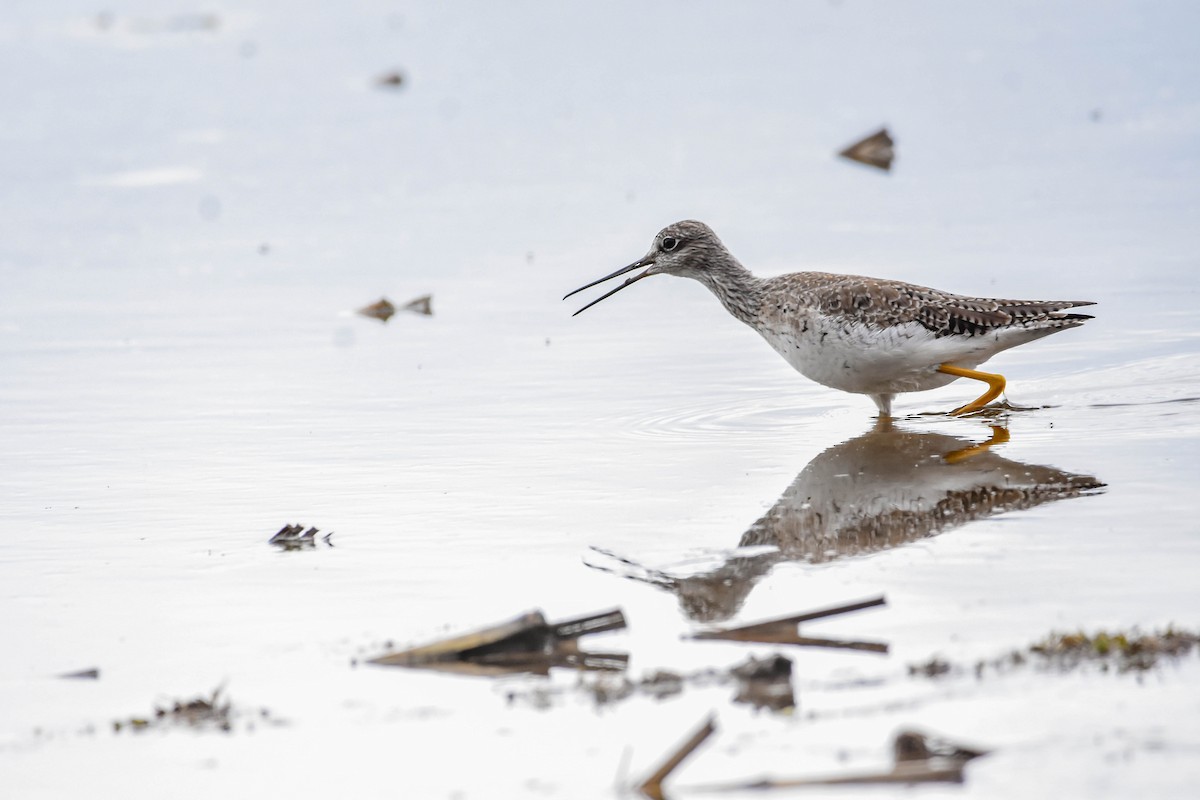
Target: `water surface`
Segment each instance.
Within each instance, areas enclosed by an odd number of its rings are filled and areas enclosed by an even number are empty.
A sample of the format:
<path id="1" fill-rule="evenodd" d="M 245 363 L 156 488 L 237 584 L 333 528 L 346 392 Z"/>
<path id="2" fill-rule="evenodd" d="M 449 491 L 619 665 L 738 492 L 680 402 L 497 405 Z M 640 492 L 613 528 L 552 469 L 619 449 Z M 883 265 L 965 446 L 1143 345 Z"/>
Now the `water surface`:
<path id="1" fill-rule="evenodd" d="M 1192 497 L 1200 463 L 1200 331 L 1197 327 L 1200 93 L 1190 4 L 1056 4 L 964 9 L 958 3 L 683 5 L 556 9 L 533 3 L 465 9 L 366 2 L 339 11 L 265 2 L 218 10 L 216 26 L 161 11 L 17 3 L 0 24 L 0 89 L 7 101 L 0 194 L 0 521 L 0 627 L 8 656 L 0 670 L 0 764 L 12 797 L 215 795 L 610 798 L 617 776 L 642 773 L 712 710 L 722 731 L 674 780 L 679 787 L 883 765 L 894 730 L 916 725 L 997 750 L 969 768 L 964 796 L 1188 796 L 1200 775 L 1200 699 L 1195 658 L 1138 677 L 1097 672 L 913 679 L 906 665 L 938 655 L 963 664 L 1025 646 L 1053 630 L 1196 625 L 1200 544 Z M 693 282 L 648 280 L 574 319 L 560 295 L 643 254 L 659 227 L 685 216 L 707 220 L 747 265 L 764 275 L 805 267 L 882 275 L 974 294 L 1095 299 L 1096 321 L 995 359 L 1020 410 L 996 420 L 933 417 L 973 396 L 961 385 L 900 399 L 895 430 L 877 431 L 871 402 L 808 384 Z M 623 607 L 631 628 L 588 645 L 630 653 L 630 673 L 723 667 L 779 649 L 794 658 L 799 710 L 780 717 L 732 704 L 729 686 L 596 708 L 571 674 L 494 681 L 351 665 L 393 643 L 415 643 L 542 608 L 553 618 Z M 751 621 L 884 594 L 888 608 L 812 625 L 812 634 L 888 641 L 888 656 L 680 640 L 703 621 Z M 224 733 L 169 730 L 113 734 L 110 723 L 224 686 L 234 702 L 287 722 Z M 900 158 L 889 176 L 834 159 L 833 152 L 885 122 L 897 138 Z M 376 323 L 351 312 L 385 294 L 398 303 L 430 291 L 436 313 Z M 265 541 L 289 521 L 335 531 L 331 546 L 281 553 Z M 833 502 L 846 525 L 835 541 L 811 516 Z M 399 67 L 407 77 L 400 91 L 376 89 L 374 78 Z M 507 698 L 549 684 L 550 708 Z M 55 674 L 98 666 L 99 681 L 56 680 Z M 905 478 L 904 460 L 932 465 Z"/>

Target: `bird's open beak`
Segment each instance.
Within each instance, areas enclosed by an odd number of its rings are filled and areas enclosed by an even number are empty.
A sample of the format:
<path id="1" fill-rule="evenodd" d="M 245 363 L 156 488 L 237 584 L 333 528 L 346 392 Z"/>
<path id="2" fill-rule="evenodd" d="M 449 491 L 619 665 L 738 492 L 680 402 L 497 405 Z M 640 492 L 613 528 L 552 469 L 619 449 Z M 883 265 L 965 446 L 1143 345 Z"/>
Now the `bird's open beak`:
<path id="1" fill-rule="evenodd" d="M 653 257 L 647 256 L 604 277 L 587 284 L 565 295 L 564 300 L 579 292 L 644 266 L 648 267 L 654 264 Z M 575 316 L 633 283 L 652 274 L 648 268 L 646 271 L 627 279 L 620 285 L 584 306 L 571 316 Z"/>

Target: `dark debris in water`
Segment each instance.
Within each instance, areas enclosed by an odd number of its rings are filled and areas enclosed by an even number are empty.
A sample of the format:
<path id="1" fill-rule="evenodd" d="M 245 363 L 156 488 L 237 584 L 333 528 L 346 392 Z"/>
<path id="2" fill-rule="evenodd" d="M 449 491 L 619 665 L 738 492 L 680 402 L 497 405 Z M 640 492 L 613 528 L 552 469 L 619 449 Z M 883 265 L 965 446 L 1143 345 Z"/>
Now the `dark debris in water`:
<path id="1" fill-rule="evenodd" d="M 383 298 L 376 302 L 358 309 L 356 313 L 363 316 L 378 319 L 385 323 L 396 313 L 396 307 L 387 298 Z"/>
<path id="2" fill-rule="evenodd" d="M 679 765 L 695 752 L 717 730 L 715 718 L 711 715 L 690 737 L 669 754 L 654 771 L 634 787 L 638 793 L 653 800 L 662 800 L 666 797 L 662 784 Z"/>
<path id="3" fill-rule="evenodd" d="M 792 660 L 784 656 L 776 654 L 759 659 L 751 658 L 746 662 L 731 669 L 730 674 L 738 681 L 738 691 L 733 702 L 751 705 L 756 709 L 765 708 L 772 711 L 787 711 L 796 707 L 795 692 L 792 681 Z"/>
<path id="4" fill-rule="evenodd" d="M 935 655 L 927 661 L 914 664 L 909 664 L 908 669 L 910 675 L 932 678 L 938 677 L 947 674 L 953 670 L 953 665 L 949 662 L 939 656 Z"/>
<path id="5" fill-rule="evenodd" d="M 1053 632 L 1023 649 L 1015 649 L 999 657 L 977 661 L 971 670 L 978 678 L 991 673 L 1002 673 L 1026 667 L 1066 673 L 1089 665 L 1104 671 L 1115 670 L 1120 673 L 1143 672 L 1155 668 L 1162 659 L 1178 659 L 1200 650 L 1200 633 L 1169 627 L 1162 631 L 1142 633 L 1135 629 L 1127 631 L 1101 631 L 1091 635 L 1081 631 L 1070 633 Z M 909 675 L 934 678 L 967 672 L 965 665 L 956 665 L 936 655 L 927 661 L 908 665 Z"/>
<path id="6" fill-rule="evenodd" d="M 578 646 L 578 639 L 586 635 L 623 629 L 627 626 L 620 608 L 608 611 L 552 623 L 539 611 L 529 612 L 509 621 L 457 636 L 401 651 L 382 655 L 368 660 L 371 664 L 417 668 L 478 675 L 500 675 L 516 673 L 548 674 L 551 667 L 567 667 L 583 670 L 618 671 L 625 669 L 629 655 L 622 653 L 601 653 L 585 651 Z"/>
<path id="7" fill-rule="evenodd" d="M 63 679 L 72 679 L 97 680 L 101 677 L 99 668 L 89 668 L 81 670 L 60 674 L 55 677 Z"/>
<path id="8" fill-rule="evenodd" d="M 422 295 L 406 303 L 398 308 L 385 297 L 376 302 L 356 310 L 359 315 L 380 320 L 385 323 L 400 310 L 424 316 L 432 316 L 432 295 Z"/>
<path id="9" fill-rule="evenodd" d="M 1200 634 L 1170 627 L 1162 631 L 1144 634 L 1136 630 L 1109 632 L 1101 631 L 1091 636 L 1081 631 L 1073 633 L 1053 633 L 1029 647 L 1029 653 L 1041 659 L 1044 665 L 1065 671 L 1086 663 L 1101 663 L 1103 668 L 1114 667 L 1120 672 L 1145 671 L 1155 667 L 1161 658 L 1181 658 L 1192 653 L 1200 642 Z"/>
<path id="10" fill-rule="evenodd" d="M 417 314 L 427 316 L 432 316 L 432 295 L 424 295 L 410 301 L 404 305 L 402 309 Z"/>
<path id="11" fill-rule="evenodd" d="M 872 599 L 734 627 L 709 629 L 690 635 L 692 639 L 783 644 L 888 653 L 887 643 L 807 637 L 799 635 L 800 624 L 869 608 L 886 605 L 885 597 L 881 596 Z"/>
<path id="12" fill-rule="evenodd" d="M 239 720 L 245 720 L 245 730 L 254 730 L 255 720 L 275 724 L 280 724 L 265 707 L 253 712 L 237 709 L 223 693 L 223 687 L 218 687 L 210 695 L 197 697 L 189 700 L 176 700 L 167 706 L 156 706 L 152 715 L 145 717 L 136 716 L 121 720 L 114 720 L 112 724 L 114 732 L 148 730 L 152 728 L 179 727 L 209 731 L 232 732 Z"/>
<path id="13" fill-rule="evenodd" d="M 639 695 L 656 700 L 664 700 L 680 695 L 686 690 L 734 684 L 737 691 L 732 701 L 777 712 L 791 712 L 797 704 L 792 679 L 792 660 L 782 655 L 774 654 L 760 658 L 754 657 L 728 668 L 706 668 L 686 673 L 660 669 L 646 674 L 639 679 L 620 673 L 600 674 L 583 678 L 572 687 L 540 685 L 510 691 L 507 696 L 510 703 L 521 701 L 540 709 L 551 708 L 556 697 L 569 693 L 577 693 L 590 697 L 598 707 L 611 706 Z"/>
<path id="14" fill-rule="evenodd" d="M 381 75 L 376 79 L 375 84 L 378 88 L 396 90 L 402 88 L 406 82 L 406 78 L 403 72 L 396 70 L 392 70 Z"/>
<path id="15" fill-rule="evenodd" d="M 895 155 L 895 143 L 885 126 L 872 134 L 850 145 L 838 153 L 841 157 L 886 171 L 890 171 Z"/>
<path id="16" fill-rule="evenodd" d="M 986 755 L 988 751 L 980 748 L 960 744 L 941 737 L 914 730 L 902 730 L 896 734 L 893 743 L 893 753 L 896 763 L 916 761 L 926 761 L 937 758 L 943 758 L 966 761 Z"/>
<path id="17" fill-rule="evenodd" d="M 583 678 L 570 690 L 591 696 L 598 706 L 610 705 L 640 695 L 661 700 L 681 693 L 686 689 L 732 684 L 738 685 L 734 702 L 778 712 L 791 712 L 797 704 L 792 680 L 792 660 L 782 655 L 775 654 L 761 658 L 752 658 L 729 669 L 707 668 L 685 674 L 659 670 L 636 680 L 623 673 Z M 885 653 L 889 650 L 885 643 L 808 637 L 799 635 L 799 625 L 856 611 L 886 605 L 885 597 L 879 597 L 733 627 L 711 628 L 689 635 L 690 639 L 805 646 Z M 549 708 L 556 696 L 569 690 L 563 687 L 536 686 L 528 689 L 509 693 L 509 701 L 523 700 L 538 708 Z M 475 640 L 467 638 L 468 645 Z"/>
<path id="18" fill-rule="evenodd" d="M 310 527 L 306 530 L 304 524 L 286 524 L 268 540 L 268 543 L 289 551 L 307 549 L 314 549 L 318 540 L 319 529 L 315 527 Z M 331 538 L 334 532 L 330 531 L 319 539 L 332 548 Z"/>
<path id="19" fill-rule="evenodd" d="M 969 761 L 987 754 L 985 749 L 962 745 L 942 737 L 915 730 L 902 730 L 896 734 L 892 746 L 894 762 L 890 769 L 867 772 L 796 778 L 766 778 L 722 784 L 689 787 L 694 791 L 708 793 L 742 792 L 815 786 L 938 783 L 964 783 L 964 767 Z M 682 762 L 716 731 L 715 720 L 711 717 L 682 744 L 670 753 L 653 773 L 633 788 L 644 797 L 660 800 L 667 796 L 663 789 L 663 783 Z"/>

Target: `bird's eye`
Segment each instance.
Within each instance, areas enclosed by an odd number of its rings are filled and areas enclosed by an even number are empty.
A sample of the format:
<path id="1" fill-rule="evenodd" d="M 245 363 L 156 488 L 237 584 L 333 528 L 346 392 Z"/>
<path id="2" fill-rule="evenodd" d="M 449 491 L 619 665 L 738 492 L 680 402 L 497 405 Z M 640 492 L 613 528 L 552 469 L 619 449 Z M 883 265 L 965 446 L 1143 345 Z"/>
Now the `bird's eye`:
<path id="1" fill-rule="evenodd" d="M 674 237 L 664 237 L 661 243 L 661 249 L 666 252 L 674 251 L 680 244 L 680 240 Z"/>

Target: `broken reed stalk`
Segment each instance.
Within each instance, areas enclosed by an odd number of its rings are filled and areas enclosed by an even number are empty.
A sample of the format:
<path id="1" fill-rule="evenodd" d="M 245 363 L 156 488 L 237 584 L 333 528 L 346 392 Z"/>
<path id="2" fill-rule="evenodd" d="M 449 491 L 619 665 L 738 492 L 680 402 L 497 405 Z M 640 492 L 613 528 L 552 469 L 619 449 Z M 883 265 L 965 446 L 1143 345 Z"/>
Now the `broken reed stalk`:
<path id="1" fill-rule="evenodd" d="M 835 649 L 844 649 L 887 654 L 889 650 L 889 644 L 884 642 L 845 640 L 794 636 L 788 639 L 776 640 L 780 643 L 788 643 L 802 646 L 821 647 Z"/>
<path id="2" fill-rule="evenodd" d="M 849 785 L 909 784 L 920 783 L 962 783 L 964 779 L 963 762 L 938 763 L 923 761 L 899 764 L 889 772 L 851 774 L 827 777 L 784 779 L 765 779 L 751 782 L 688 787 L 688 791 L 708 793 L 741 792 L 755 790 L 794 788 L 812 786 Z"/>
<path id="3" fill-rule="evenodd" d="M 591 634 L 623 629 L 626 627 L 626 621 L 620 608 L 554 623 L 552 623 L 553 635 L 560 639 L 572 639 Z"/>
<path id="4" fill-rule="evenodd" d="M 668 757 L 659 768 L 635 788 L 644 795 L 655 800 L 663 800 L 662 782 L 693 752 L 710 736 L 716 731 L 715 718 L 710 715 L 702 726 L 685 742 Z"/>
<path id="5" fill-rule="evenodd" d="M 555 661 L 553 666 L 563 666 L 590 671 L 615 672 L 624 672 L 628 667 L 629 655 L 625 653 L 579 651 L 579 652 Z"/>
<path id="6" fill-rule="evenodd" d="M 739 639 L 757 637 L 779 636 L 781 630 L 805 622 L 887 604 L 884 595 L 876 598 L 791 616 L 778 618 L 742 626 L 699 632 L 689 635 L 693 639 Z M 797 638 L 793 630 L 790 642 Z M 777 639 L 767 639 L 767 641 L 780 641 Z"/>

